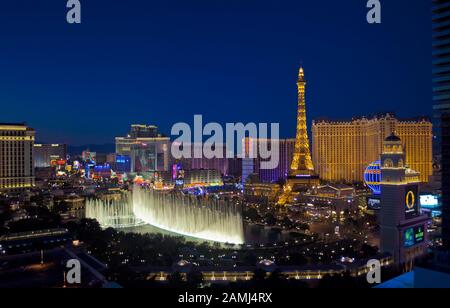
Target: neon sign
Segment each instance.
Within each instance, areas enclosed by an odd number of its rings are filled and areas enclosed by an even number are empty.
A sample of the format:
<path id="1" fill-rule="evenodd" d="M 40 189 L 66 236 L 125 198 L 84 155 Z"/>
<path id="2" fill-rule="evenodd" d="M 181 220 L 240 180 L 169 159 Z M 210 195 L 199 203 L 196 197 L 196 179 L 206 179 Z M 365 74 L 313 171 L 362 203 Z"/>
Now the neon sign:
<path id="1" fill-rule="evenodd" d="M 425 238 L 424 227 L 422 224 L 421 226 L 413 227 L 406 229 L 404 233 L 404 247 L 411 247 L 424 241 Z"/>

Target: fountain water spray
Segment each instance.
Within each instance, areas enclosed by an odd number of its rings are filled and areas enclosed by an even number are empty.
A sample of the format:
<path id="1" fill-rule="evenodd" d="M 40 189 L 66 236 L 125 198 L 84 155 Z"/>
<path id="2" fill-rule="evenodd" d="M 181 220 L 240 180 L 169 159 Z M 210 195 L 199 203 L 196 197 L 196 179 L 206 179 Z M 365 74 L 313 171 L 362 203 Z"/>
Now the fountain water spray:
<path id="1" fill-rule="evenodd" d="M 134 216 L 130 193 L 126 193 L 118 200 L 87 199 L 86 204 L 86 218 L 96 219 L 103 228 L 113 227 L 114 228 L 121 228 L 132 227 L 143 223 Z"/>
<path id="2" fill-rule="evenodd" d="M 197 238 L 219 242 L 235 244 L 240 244 L 244 243 L 243 221 L 240 206 L 233 202 L 214 198 L 215 197 L 200 197 L 182 194 L 181 192 L 161 192 L 142 188 L 136 185 L 133 190 L 133 211 L 137 218 L 151 225 L 176 233 Z"/>

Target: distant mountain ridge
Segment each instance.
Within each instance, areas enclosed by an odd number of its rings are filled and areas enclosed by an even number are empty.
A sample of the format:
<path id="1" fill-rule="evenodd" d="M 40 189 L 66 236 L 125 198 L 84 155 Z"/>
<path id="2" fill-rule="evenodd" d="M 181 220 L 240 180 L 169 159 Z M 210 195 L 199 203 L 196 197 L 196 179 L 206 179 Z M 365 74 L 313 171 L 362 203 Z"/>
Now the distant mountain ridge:
<path id="1" fill-rule="evenodd" d="M 115 146 L 114 142 L 109 144 L 89 144 L 77 146 L 74 146 L 68 145 L 67 150 L 69 155 L 79 155 L 85 150 L 89 149 L 90 151 L 105 154 L 114 153 L 115 151 Z"/>

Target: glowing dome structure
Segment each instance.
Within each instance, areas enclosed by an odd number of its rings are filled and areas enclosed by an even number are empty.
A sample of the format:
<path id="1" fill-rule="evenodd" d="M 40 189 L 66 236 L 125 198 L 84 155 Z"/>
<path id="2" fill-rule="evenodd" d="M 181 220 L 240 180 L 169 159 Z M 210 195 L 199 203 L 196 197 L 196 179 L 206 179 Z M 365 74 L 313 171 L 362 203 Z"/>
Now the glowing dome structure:
<path id="1" fill-rule="evenodd" d="M 185 260 L 180 260 L 172 265 L 172 269 L 176 272 L 185 273 L 192 271 L 193 265 L 193 264 Z"/>
<path id="2" fill-rule="evenodd" d="M 381 161 L 377 160 L 368 165 L 364 173 L 364 180 L 368 187 L 372 190 L 374 194 L 380 194 L 381 192 L 381 185 L 380 187 L 381 179 Z"/>
<path id="3" fill-rule="evenodd" d="M 262 260 L 256 264 L 257 268 L 261 269 L 267 272 L 272 272 L 276 270 L 277 268 L 277 266 L 274 261 L 266 259 Z"/>

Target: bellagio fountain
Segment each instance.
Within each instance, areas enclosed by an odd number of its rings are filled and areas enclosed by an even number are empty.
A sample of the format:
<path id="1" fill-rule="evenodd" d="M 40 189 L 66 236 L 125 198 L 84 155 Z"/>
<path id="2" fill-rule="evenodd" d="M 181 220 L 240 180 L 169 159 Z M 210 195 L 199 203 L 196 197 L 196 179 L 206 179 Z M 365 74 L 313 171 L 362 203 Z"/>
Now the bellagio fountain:
<path id="1" fill-rule="evenodd" d="M 178 234 L 211 241 L 234 244 L 244 244 L 243 222 L 242 218 L 241 207 L 232 201 L 220 199 L 210 196 L 203 197 L 187 195 L 177 191 L 158 191 L 135 185 L 132 191 L 128 193 L 119 201 L 88 200 L 86 206 L 86 217 L 97 219 L 102 226 L 108 226 L 118 228 L 143 223 Z"/>

